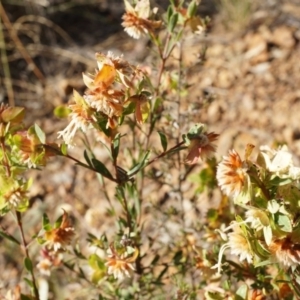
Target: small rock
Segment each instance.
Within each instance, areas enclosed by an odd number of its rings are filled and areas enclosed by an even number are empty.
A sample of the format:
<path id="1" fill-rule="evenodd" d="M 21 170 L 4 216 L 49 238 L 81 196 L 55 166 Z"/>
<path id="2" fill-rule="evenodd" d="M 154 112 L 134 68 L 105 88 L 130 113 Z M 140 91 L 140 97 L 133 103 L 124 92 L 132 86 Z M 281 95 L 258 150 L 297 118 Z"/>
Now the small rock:
<path id="1" fill-rule="evenodd" d="M 220 70 L 219 75 L 218 73 L 216 85 L 217 86 L 221 88 L 226 88 L 224 89 L 231 87 L 234 81 L 234 76 L 232 72 L 228 70 Z"/>
<path id="2" fill-rule="evenodd" d="M 208 118 L 212 124 L 220 120 L 221 116 L 221 109 L 219 104 L 217 101 L 213 101 L 208 108 L 207 115 L 208 113 Z"/>
<path id="3" fill-rule="evenodd" d="M 246 41 L 248 51 L 244 54 L 245 59 L 250 60 L 251 63 L 254 64 L 267 61 L 269 57 L 267 49 L 267 41 L 265 37 L 262 34 L 258 33 L 249 33 L 245 38 L 245 43 Z"/>
<path id="4" fill-rule="evenodd" d="M 275 29 L 273 33 L 272 42 L 276 45 L 283 48 L 292 48 L 295 44 L 295 40 L 293 36 L 293 32 L 292 32 L 291 28 L 290 28 L 286 26 L 280 26 Z"/>

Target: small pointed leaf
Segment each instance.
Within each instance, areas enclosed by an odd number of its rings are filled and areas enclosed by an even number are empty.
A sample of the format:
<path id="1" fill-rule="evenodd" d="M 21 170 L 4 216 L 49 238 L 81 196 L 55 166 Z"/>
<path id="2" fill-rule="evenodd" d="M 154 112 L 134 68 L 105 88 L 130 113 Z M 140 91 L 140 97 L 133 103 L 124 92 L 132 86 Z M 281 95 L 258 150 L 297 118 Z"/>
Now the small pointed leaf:
<path id="1" fill-rule="evenodd" d="M 35 132 L 41 143 L 44 144 L 46 143 L 46 138 L 45 134 L 41 128 L 36 124 L 35 123 L 34 128 Z"/>
<path id="2" fill-rule="evenodd" d="M 44 212 L 42 221 L 43 223 L 43 229 L 46 231 L 48 231 L 52 229 L 52 227 L 50 223 L 49 219 L 46 213 L 45 214 Z"/>
<path id="3" fill-rule="evenodd" d="M 166 151 L 168 144 L 166 135 L 162 132 L 160 131 L 158 131 L 158 133 L 160 137 L 161 144 L 164 152 Z"/>
<path id="4" fill-rule="evenodd" d="M 6 233 L 2 231 L 0 231 L 0 236 L 2 236 L 2 237 L 7 239 L 12 242 L 17 244 L 20 245 L 20 242 L 15 238 L 9 234 Z"/>
<path id="5" fill-rule="evenodd" d="M 33 268 L 32 261 L 27 257 L 25 257 L 24 261 L 24 265 L 27 271 L 32 272 Z"/>
<path id="6" fill-rule="evenodd" d="M 96 159 L 97 158 L 92 158 L 92 160 L 91 160 L 93 165 L 97 172 L 98 172 L 105 177 L 110 179 L 114 179 L 110 172 L 109 171 L 102 162 Z"/>
<path id="7" fill-rule="evenodd" d="M 112 142 L 111 149 L 112 147 L 112 156 L 114 161 L 116 161 L 117 158 L 119 153 L 120 142 L 120 138 L 121 136 L 119 132 L 115 137 L 113 141 Z"/>

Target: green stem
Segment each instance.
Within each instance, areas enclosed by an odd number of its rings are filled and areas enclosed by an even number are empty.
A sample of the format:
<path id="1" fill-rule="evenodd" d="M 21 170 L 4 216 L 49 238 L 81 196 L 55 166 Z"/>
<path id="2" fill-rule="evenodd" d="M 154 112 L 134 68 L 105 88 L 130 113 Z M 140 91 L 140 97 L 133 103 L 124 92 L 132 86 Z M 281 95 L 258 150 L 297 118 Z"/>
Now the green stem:
<path id="1" fill-rule="evenodd" d="M 100 174 L 104 177 L 112 181 L 117 183 L 119 182 L 117 178 L 109 177 L 104 175 L 91 166 L 88 165 L 73 157 L 68 154 L 63 154 L 60 150 L 53 147 L 49 145 L 45 144 L 43 144 L 43 147 L 47 149 L 47 148 L 52 150 L 53 151 L 57 153 L 57 155 L 65 157 L 72 160 L 83 167 L 84 167 L 95 172 Z"/>
<path id="2" fill-rule="evenodd" d="M 29 254 L 25 237 L 22 222 L 22 217 L 20 212 L 16 211 L 17 222 L 21 235 L 22 242 L 25 253 L 25 256 L 31 261 Z M 34 273 L 33 268 L 30 270 L 32 281 L 34 294 L 37 300 L 39 299 L 39 293 L 37 288 L 36 281 Z"/>
<path id="3" fill-rule="evenodd" d="M 156 161 L 165 156 L 169 154 L 170 154 L 176 150 L 180 149 L 181 146 L 184 145 L 185 142 L 183 141 L 177 144 L 173 147 L 168 150 L 163 152 L 155 157 L 146 164 L 145 165 L 143 168 L 143 169 L 147 167 Z M 130 175 L 131 177 L 136 174 L 140 171 L 142 170 L 140 168 Z"/>
<path id="4" fill-rule="evenodd" d="M 127 221 L 128 226 L 130 234 L 132 231 L 132 222 L 130 213 L 128 207 L 127 199 L 126 198 L 124 194 L 123 197 L 123 206 L 125 210 Z"/>

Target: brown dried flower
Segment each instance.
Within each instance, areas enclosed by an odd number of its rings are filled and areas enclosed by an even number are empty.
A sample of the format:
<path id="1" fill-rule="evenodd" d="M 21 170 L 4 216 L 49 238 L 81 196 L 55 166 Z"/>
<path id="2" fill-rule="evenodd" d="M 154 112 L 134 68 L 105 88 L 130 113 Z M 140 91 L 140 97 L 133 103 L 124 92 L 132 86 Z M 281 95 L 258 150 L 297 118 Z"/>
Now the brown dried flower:
<path id="1" fill-rule="evenodd" d="M 61 249 L 63 249 L 68 245 L 69 245 L 71 241 L 74 236 L 74 229 L 71 225 L 70 221 L 66 212 L 64 212 L 60 226 L 60 227 L 52 229 L 46 232 L 45 233 L 46 244 L 48 247 L 48 249 L 53 249 L 55 252 Z"/>

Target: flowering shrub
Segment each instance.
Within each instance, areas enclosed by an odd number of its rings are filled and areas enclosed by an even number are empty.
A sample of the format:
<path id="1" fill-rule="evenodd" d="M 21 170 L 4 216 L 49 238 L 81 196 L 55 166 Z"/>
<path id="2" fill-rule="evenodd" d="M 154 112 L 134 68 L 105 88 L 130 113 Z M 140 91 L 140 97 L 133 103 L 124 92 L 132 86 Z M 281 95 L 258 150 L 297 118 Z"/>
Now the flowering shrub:
<path id="1" fill-rule="evenodd" d="M 175 51 L 181 51 L 185 34 L 204 35 L 208 21 L 197 16 L 198 0 L 171 2 L 165 14 L 151 7 L 149 1 L 125 2 L 125 12 L 122 24 L 129 35 L 136 39 L 146 36 L 153 42 L 158 64 L 151 70 L 146 66 L 135 66 L 122 57 L 110 53 L 96 53 L 95 73 L 82 75 L 87 90 L 82 94 L 75 90 L 70 105 L 55 108 L 55 114 L 60 117 L 67 116 L 69 121 L 66 128 L 58 132 L 58 141 L 49 143 L 42 129 L 35 124 L 28 129 L 23 125 L 24 108 L 0 105 L 1 164 L 0 173 L 1 186 L 0 197 L 1 216 L 13 213 L 19 228 L 20 238 L 1 230 L 1 235 L 24 250 L 24 266 L 30 277 L 24 279 L 28 287 L 22 283 L 6 293 L 6 299 L 57 299 L 61 296 L 51 285 L 51 276 L 59 268 L 90 291 L 84 295 L 85 299 L 167 299 L 293 299 L 300 296 L 299 270 L 300 256 L 299 217 L 299 188 L 300 168 L 294 166 L 291 154 L 285 146 L 275 150 L 265 146 L 259 148 L 257 157 L 252 159 L 254 145 L 247 145 L 243 159 L 233 148 L 218 165 L 215 156 L 218 134 L 209 130 L 204 123 L 186 124 L 181 115 L 181 104 L 188 88 L 181 55 L 173 68 L 167 66 Z M 61 211 L 61 217 L 52 224 L 46 212 L 42 217 L 39 232 L 29 240 L 22 223 L 23 216 L 30 208 L 28 192 L 32 183 L 26 176 L 26 170 L 47 168 L 47 161 L 58 156 L 74 161 L 77 166 L 98 174 L 110 208 L 107 212 L 115 221 L 114 235 L 100 230 L 97 236 L 91 233 L 84 237 L 78 235 L 79 230 L 74 225 L 72 211 Z M 203 193 L 211 200 L 219 185 L 223 195 L 218 209 L 209 208 L 204 218 L 190 219 L 193 204 L 193 196 Z M 82 159 L 71 156 L 68 150 L 77 147 L 78 136 L 84 136 L 85 147 Z M 89 141 L 92 135 L 108 153 L 108 162 L 97 155 Z M 155 183 L 155 191 L 166 188 L 165 198 L 159 201 L 146 188 Z M 189 181 L 196 182 L 196 188 L 192 193 L 183 185 Z M 169 101 L 178 106 L 175 115 L 166 107 Z M 163 204 L 171 197 L 176 204 L 163 209 Z M 201 165 L 201 169 L 191 174 L 197 164 Z M 40 250 L 29 251 L 33 244 Z M 83 250 L 84 239 L 89 243 Z M 116 194 L 108 193 L 113 188 Z"/>

